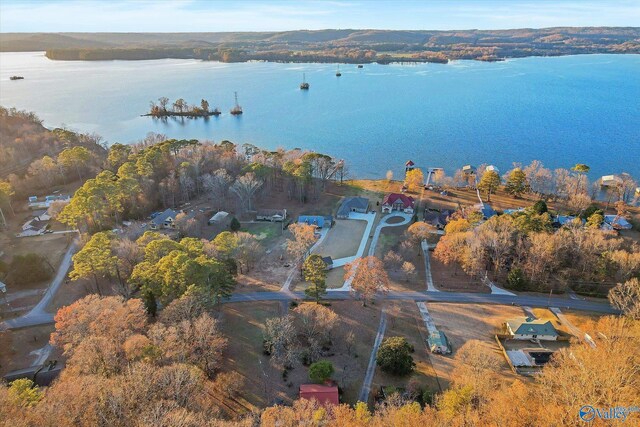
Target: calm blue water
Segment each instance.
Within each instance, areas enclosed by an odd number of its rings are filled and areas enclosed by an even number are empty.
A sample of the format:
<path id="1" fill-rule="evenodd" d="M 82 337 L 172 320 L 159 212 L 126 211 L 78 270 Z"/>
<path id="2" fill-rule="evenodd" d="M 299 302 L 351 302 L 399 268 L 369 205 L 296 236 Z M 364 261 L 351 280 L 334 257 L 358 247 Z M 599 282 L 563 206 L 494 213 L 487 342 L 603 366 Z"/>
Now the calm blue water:
<path id="1" fill-rule="evenodd" d="M 383 177 L 389 168 L 399 174 L 406 159 L 413 159 L 418 165 L 444 167 L 449 173 L 465 164 L 493 163 L 505 171 L 515 162 L 527 163 L 537 158 L 550 168 L 569 167 L 578 162 L 592 166 L 591 178 L 626 171 L 640 178 L 640 55 L 602 55 L 520 59 L 497 63 L 459 61 L 448 64 L 390 65 L 341 66 L 342 77 L 336 79 L 334 64 L 221 63 L 179 60 L 80 62 L 50 61 L 41 53 L 0 53 L 0 104 L 35 111 L 49 127 L 64 125 L 74 130 L 100 133 L 109 143 L 137 141 L 151 131 L 165 134 L 172 138 L 225 139 L 273 149 L 279 147 L 312 149 L 346 159 L 357 177 Z M 203 96 L 225 113 L 219 118 L 163 122 L 139 115 L 148 111 L 150 101 L 162 96 L 197 103 Z M 238 118 L 228 115 L 236 90 L 246 114 Z M 304 71 L 311 86 L 308 92 L 297 89 Z M 25 81 L 8 81 L 12 74 L 24 75 Z"/>

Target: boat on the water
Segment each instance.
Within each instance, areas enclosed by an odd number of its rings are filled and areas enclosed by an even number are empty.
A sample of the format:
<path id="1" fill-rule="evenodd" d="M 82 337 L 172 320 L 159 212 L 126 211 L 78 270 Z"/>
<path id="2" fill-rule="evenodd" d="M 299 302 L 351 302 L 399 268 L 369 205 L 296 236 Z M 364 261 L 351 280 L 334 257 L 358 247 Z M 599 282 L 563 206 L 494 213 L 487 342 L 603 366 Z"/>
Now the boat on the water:
<path id="1" fill-rule="evenodd" d="M 221 113 L 221 111 L 217 108 L 215 108 L 211 113 L 211 115 L 216 116 L 216 117 L 220 115 Z"/>
<path id="2" fill-rule="evenodd" d="M 362 64 L 358 64 L 357 67 L 357 68 L 362 69 L 363 67 L 363 65 Z"/>
<path id="3" fill-rule="evenodd" d="M 10 80 L 20 80 L 25 78 L 23 76 L 19 76 L 15 75 L 10 77 Z"/>
<path id="4" fill-rule="evenodd" d="M 339 68 L 339 64 L 337 68 L 336 76 L 339 77 L 342 75 Z"/>
<path id="5" fill-rule="evenodd" d="M 300 89 L 303 90 L 308 90 L 310 86 L 308 82 L 307 83 L 305 77 L 305 73 L 303 73 L 303 80 L 301 84 L 300 85 Z"/>
<path id="6" fill-rule="evenodd" d="M 234 115 L 239 115 L 243 114 L 243 112 L 242 108 L 238 103 L 238 101 L 237 92 L 234 92 L 235 100 L 235 105 L 230 111 L 231 114 Z"/>

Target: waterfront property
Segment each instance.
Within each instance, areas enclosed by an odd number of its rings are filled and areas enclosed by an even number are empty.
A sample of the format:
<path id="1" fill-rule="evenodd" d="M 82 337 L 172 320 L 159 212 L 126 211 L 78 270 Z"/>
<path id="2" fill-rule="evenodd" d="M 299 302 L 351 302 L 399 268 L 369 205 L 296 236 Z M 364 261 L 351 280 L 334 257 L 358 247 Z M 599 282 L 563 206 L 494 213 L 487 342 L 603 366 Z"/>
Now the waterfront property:
<path id="1" fill-rule="evenodd" d="M 337 212 L 336 218 L 341 219 L 348 219 L 351 212 L 366 213 L 369 207 L 369 199 L 362 197 L 346 197 L 342 202 Z"/>
<path id="2" fill-rule="evenodd" d="M 385 196 L 382 203 L 381 208 L 382 213 L 390 213 L 394 211 L 397 211 L 411 214 L 414 213 L 414 205 L 415 201 L 413 197 L 398 193 L 390 193 Z"/>

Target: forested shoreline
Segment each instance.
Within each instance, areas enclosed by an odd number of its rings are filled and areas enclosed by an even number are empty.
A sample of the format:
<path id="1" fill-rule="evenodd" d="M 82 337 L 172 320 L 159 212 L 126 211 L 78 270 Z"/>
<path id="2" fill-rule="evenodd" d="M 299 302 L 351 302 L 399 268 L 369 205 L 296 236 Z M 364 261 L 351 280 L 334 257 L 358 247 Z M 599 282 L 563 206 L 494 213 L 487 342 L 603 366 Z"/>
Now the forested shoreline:
<path id="1" fill-rule="evenodd" d="M 47 58 L 57 60 L 137 60 L 171 58 L 208 60 L 226 62 L 265 61 L 282 62 L 355 63 L 427 62 L 446 63 L 451 60 L 466 59 L 488 61 L 534 56 L 553 56 L 600 53 L 640 53 L 640 29 L 635 27 L 559 27 L 538 29 L 434 31 L 340 30 L 297 31 L 254 33 L 121 33 L 52 33 L 26 34 L 10 33 L 0 34 L 0 51 L 46 51 Z"/>

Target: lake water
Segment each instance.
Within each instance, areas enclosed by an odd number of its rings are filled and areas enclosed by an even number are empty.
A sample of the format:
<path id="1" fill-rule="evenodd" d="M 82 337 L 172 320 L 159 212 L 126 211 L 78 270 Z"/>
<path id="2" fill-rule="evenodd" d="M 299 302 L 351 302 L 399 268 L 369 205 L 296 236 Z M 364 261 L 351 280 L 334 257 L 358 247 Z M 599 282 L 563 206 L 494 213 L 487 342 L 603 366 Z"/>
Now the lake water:
<path id="1" fill-rule="evenodd" d="M 518 59 L 494 63 L 458 60 L 449 64 L 389 65 L 341 66 L 342 77 L 335 77 L 335 64 L 222 63 L 182 60 L 74 62 L 46 60 L 43 53 L 23 53 L 0 53 L 0 105 L 35 111 L 48 127 L 65 125 L 73 130 L 100 133 L 109 143 L 141 140 L 148 132 L 164 133 L 171 138 L 226 139 L 239 143 L 250 143 L 270 149 L 299 147 L 324 152 L 346 160 L 357 177 L 383 177 L 390 168 L 398 177 L 407 158 L 424 167 L 443 167 L 450 173 L 465 164 L 493 163 L 505 172 L 513 162 L 527 163 L 537 158 L 550 168 L 569 167 L 578 162 L 592 166 L 591 180 L 601 175 L 626 171 L 640 179 L 640 55 L 595 55 Z M 172 100 L 181 97 L 191 104 L 204 98 L 224 112 L 219 118 L 162 121 L 140 116 L 149 110 L 149 102 L 165 95 Z M 238 118 L 228 114 L 236 90 L 245 114 Z M 311 90 L 298 90 L 304 71 Z M 25 80 L 9 81 L 10 75 L 23 75 Z"/>

